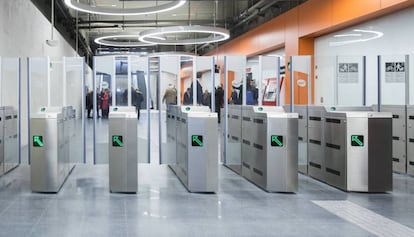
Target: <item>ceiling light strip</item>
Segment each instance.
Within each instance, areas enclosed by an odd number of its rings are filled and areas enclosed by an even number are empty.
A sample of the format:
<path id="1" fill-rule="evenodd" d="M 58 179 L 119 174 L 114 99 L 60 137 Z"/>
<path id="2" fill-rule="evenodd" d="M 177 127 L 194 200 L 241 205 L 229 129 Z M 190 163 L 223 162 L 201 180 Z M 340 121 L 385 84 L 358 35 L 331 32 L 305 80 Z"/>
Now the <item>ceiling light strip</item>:
<path id="1" fill-rule="evenodd" d="M 152 7 L 138 8 L 109 8 L 105 7 L 93 6 L 86 4 L 78 2 L 75 0 L 65 0 L 65 4 L 69 7 L 75 10 L 88 13 L 103 15 L 121 15 L 125 16 L 132 15 L 139 15 L 152 14 L 164 12 L 172 10 L 182 6 L 186 3 L 186 0 L 178 0 L 172 1 L 168 3 Z"/>
<path id="2" fill-rule="evenodd" d="M 134 38 L 138 40 L 139 35 L 110 35 L 106 36 L 100 37 L 94 40 L 95 43 L 102 45 L 114 47 L 142 47 L 155 45 L 155 43 L 150 43 L 142 42 L 136 41 L 138 42 L 123 42 L 118 40 L 123 39 L 129 39 Z M 110 39 L 115 39 L 113 40 L 108 40 Z"/>
<path id="3" fill-rule="evenodd" d="M 178 45 L 201 44 L 210 43 L 222 41 L 226 40 L 230 37 L 230 33 L 227 29 L 214 27 L 204 26 L 173 26 L 171 27 L 163 27 L 155 29 L 147 30 L 141 32 L 139 39 L 142 42 L 158 44 L 165 45 Z M 188 33 L 201 33 L 210 34 L 210 36 L 201 38 L 175 39 L 167 39 L 166 34 L 185 34 Z M 158 37 L 162 37 L 164 39 L 158 39 Z"/>

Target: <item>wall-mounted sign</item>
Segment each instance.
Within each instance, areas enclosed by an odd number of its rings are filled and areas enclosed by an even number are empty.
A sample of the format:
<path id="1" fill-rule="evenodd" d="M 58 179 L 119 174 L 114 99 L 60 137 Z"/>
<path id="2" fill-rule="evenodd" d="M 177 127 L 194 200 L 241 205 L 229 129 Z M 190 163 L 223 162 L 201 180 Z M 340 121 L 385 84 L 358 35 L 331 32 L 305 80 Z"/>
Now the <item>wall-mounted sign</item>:
<path id="1" fill-rule="evenodd" d="M 359 79 L 358 77 L 359 67 L 358 63 L 338 63 L 338 73 L 337 75 L 338 83 L 358 83 Z"/>

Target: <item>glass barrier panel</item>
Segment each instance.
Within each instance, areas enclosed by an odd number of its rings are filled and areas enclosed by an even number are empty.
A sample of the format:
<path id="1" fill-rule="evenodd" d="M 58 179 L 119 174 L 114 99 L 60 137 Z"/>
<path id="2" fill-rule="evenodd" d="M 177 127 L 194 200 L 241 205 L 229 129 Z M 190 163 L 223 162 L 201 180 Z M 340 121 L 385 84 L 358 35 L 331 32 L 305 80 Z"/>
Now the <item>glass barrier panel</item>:
<path id="1" fill-rule="evenodd" d="M 130 59 L 131 88 L 130 97 L 131 105 L 136 107 L 136 110 L 138 114 L 138 124 L 137 128 L 138 144 L 138 163 L 149 163 L 150 159 L 148 149 L 149 151 L 149 128 L 148 130 L 150 117 L 149 114 L 149 94 L 148 75 L 149 77 L 148 68 L 148 57 L 141 57 L 131 56 Z"/>
<path id="2" fill-rule="evenodd" d="M 0 122 L 0 126 L 2 145 L 2 153 L 1 155 L 3 159 L 0 165 L 0 175 L 8 172 L 17 166 L 21 162 L 20 157 L 20 122 L 20 110 L 19 106 L 20 90 L 20 58 L 12 58 L 2 57 L 0 60 L 0 91 L 1 95 L 0 102 L 0 114 L 1 118 Z"/>
<path id="3" fill-rule="evenodd" d="M 167 129 L 167 113 L 171 108 L 173 106 L 180 102 L 178 100 L 178 95 L 183 92 L 183 86 L 188 84 L 187 78 L 192 78 L 193 57 L 175 56 L 159 56 L 159 73 L 160 77 L 156 81 L 157 88 L 158 113 L 153 117 L 157 119 L 156 125 L 159 132 L 157 134 L 159 140 L 160 153 L 159 155 L 161 164 L 168 164 L 172 165 L 176 164 L 178 158 L 175 151 L 175 139 L 170 140 L 167 136 L 167 133 L 176 132 L 174 123 L 171 128 L 169 123 Z M 176 136 L 172 134 L 168 134 L 170 136 Z"/>
<path id="4" fill-rule="evenodd" d="M 242 165 L 241 155 L 242 127 L 242 104 L 246 104 L 245 96 L 246 74 L 246 56 L 225 56 L 224 61 L 224 95 L 225 99 L 224 104 L 224 148 L 224 165 L 238 173 L 241 173 Z"/>
<path id="5" fill-rule="evenodd" d="M 292 111 L 298 113 L 299 117 L 298 122 L 298 171 L 307 175 L 308 171 L 308 105 L 313 103 L 311 98 L 312 94 L 311 87 L 312 84 L 311 79 L 311 56 L 292 56 L 291 59 L 290 69 L 291 77 L 291 94 L 290 98 L 293 99 L 293 107 L 288 109 L 285 105 L 285 111 Z"/>
<path id="6" fill-rule="evenodd" d="M 108 151 L 108 135 L 109 133 L 108 120 L 109 106 L 116 99 L 112 97 L 115 84 L 115 73 L 116 71 L 115 56 L 99 56 L 94 58 L 94 83 L 95 87 L 93 93 L 93 107 L 94 135 L 94 164 L 106 164 L 109 162 Z"/>
<path id="7" fill-rule="evenodd" d="M 63 76 L 64 83 L 63 84 L 64 89 L 63 98 L 63 102 L 64 106 L 71 106 L 73 110 L 68 131 L 70 132 L 69 147 L 70 145 L 70 163 L 85 163 L 84 146 L 84 115 L 85 108 L 83 101 L 86 95 L 85 93 L 84 80 L 84 58 L 76 57 L 72 58 L 64 58 L 63 61 L 64 65 L 63 66 L 65 72 Z"/>

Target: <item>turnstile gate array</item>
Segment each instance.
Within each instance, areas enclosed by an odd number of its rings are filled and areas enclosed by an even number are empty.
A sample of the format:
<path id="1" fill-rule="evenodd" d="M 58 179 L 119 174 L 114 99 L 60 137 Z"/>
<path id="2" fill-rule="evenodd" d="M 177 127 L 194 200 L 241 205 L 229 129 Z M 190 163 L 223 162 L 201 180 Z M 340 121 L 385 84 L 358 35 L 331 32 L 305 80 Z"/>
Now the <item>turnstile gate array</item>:
<path id="1" fill-rule="evenodd" d="M 407 133 L 408 129 L 406 125 L 407 121 L 407 113 L 405 105 L 381 105 L 381 112 L 388 112 L 392 113 L 392 153 L 393 153 L 392 157 L 393 159 L 392 164 L 394 172 L 403 174 L 407 173 L 407 140 L 406 142 L 407 137 Z M 373 105 L 374 111 L 378 111 L 378 105 Z"/>
<path id="2" fill-rule="evenodd" d="M 109 134 L 108 138 L 109 170 L 109 182 L 110 192 L 135 193 L 137 192 L 138 182 L 138 177 L 137 173 L 138 167 L 137 123 L 137 115 L 135 107 L 111 107 L 109 114 Z"/>
<path id="3" fill-rule="evenodd" d="M 17 127 L 18 125 L 18 119 L 17 110 L 10 106 L 2 106 L 0 109 L 0 176 L 8 172 L 17 166 L 18 166 L 18 131 Z"/>
<path id="4" fill-rule="evenodd" d="M 241 128 L 242 140 L 242 175 L 246 178 L 265 190 L 269 192 L 296 192 L 298 188 L 298 113 L 286 113 L 282 107 L 262 106 L 242 106 L 242 124 Z"/>
<path id="5" fill-rule="evenodd" d="M 54 193 L 58 192 L 74 166 L 70 161 L 70 139 L 73 134 L 74 129 L 72 127 L 75 111 L 71 106 L 63 107 L 43 107 L 38 111 L 30 116 L 30 142 L 31 186 L 32 191 L 37 192 L 50 192 Z"/>
<path id="6" fill-rule="evenodd" d="M 338 107 L 308 106 L 308 144 L 309 176 L 346 191 L 369 192 L 384 192 L 392 190 L 392 117 L 391 113 L 384 112 L 373 112 L 373 107 Z"/>
<path id="7" fill-rule="evenodd" d="M 167 143 L 168 155 L 174 157 L 169 157 L 172 162 L 170 165 L 171 168 L 187 189 L 191 192 L 218 192 L 218 144 L 217 139 L 218 135 L 217 118 L 217 113 L 211 113 L 209 108 L 205 106 L 179 106 L 171 105 L 167 110 Z"/>
<path id="8" fill-rule="evenodd" d="M 228 110 L 228 133 L 227 135 L 228 139 L 227 146 L 227 150 L 232 152 L 228 152 L 224 155 L 226 156 L 226 161 L 225 165 L 236 173 L 241 174 L 242 170 L 241 156 L 242 148 L 242 114 L 241 105 L 228 105 L 227 112 Z M 224 126 L 224 116 L 221 121 Z M 225 116 L 224 110 L 220 113 Z M 226 132 L 223 126 L 222 131 Z M 224 143 L 221 149 L 224 149 Z M 223 155 L 225 153 L 223 150 Z"/>
<path id="9" fill-rule="evenodd" d="M 346 191 L 369 192 L 381 192 L 392 191 L 392 114 L 384 112 L 348 111 L 330 111 L 325 114 L 325 129 L 324 133 L 325 137 L 325 182 Z"/>
<path id="10" fill-rule="evenodd" d="M 407 128 L 406 132 L 407 138 L 407 144 L 406 142 L 407 150 L 407 174 L 412 175 L 414 175 L 414 105 L 407 105 L 406 110 L 407 114 L 406 118 Z"/>

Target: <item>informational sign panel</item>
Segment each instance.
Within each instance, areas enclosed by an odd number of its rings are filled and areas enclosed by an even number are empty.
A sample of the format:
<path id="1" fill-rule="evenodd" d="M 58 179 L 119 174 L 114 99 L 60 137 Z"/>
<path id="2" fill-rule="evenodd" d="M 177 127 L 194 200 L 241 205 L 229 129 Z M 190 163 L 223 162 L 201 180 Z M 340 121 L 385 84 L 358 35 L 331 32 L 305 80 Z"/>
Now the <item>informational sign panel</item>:
<path id="1" fill-rule="evenodd" d="M 405 83 L 405 62 L 385 62 L 385 82 L 388 83 Z"/>
<path id="2" fill-rule="evenodd" d="M 358 79 L 359 75 L 358 74 L 359 70 L 359 66 L 358 63 L 338 63 L 338 82 L 341 83 L 358 83 Z"/>

